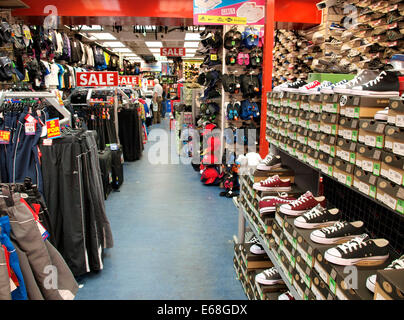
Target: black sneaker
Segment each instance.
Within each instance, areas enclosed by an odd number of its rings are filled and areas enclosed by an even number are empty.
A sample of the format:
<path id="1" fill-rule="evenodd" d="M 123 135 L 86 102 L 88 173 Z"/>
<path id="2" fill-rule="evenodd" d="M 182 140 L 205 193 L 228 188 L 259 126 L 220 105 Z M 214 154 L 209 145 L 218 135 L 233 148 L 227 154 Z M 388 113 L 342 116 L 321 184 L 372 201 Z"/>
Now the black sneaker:
<path id="1" fill-rule="evenodd" d="M 332 225 L 339 221 L 340 215 L 340 211 L 336 208 L 327 210 L 320 205 L 318 205 L 303 215 L 299 217 L 294 220 L 294 225 L 297 227 L 307 229 L 324 228 Z"/>
<path id="2" fill-rule="evenodd" d="M 354 238 L 360 234 L 364 233 L 364 223 L 361 221 L 351 222 L 347 222 L 336 222 L 334 225 L 320 229 L 321 230 L 316 230 L 311 233 L 310 238 L 313 242 L 321 244 L 330 244 L 343 243 Z"/>
<path id="3" fill-rule="evenodd" d="M 361 86 L 355 87 L 351 89 L 351 94 L 356 95 L 366 95 L 387 96 L 399 96 L 399 82 L 398 73 L 393 71 L 382 71 L 376 78 Z"/>
<path id="4" fill-rule="evenodd" d="M 265 270 L 262 272 L 256 275 L 255 280 L 258 283 L 264 285 L 268 285 L 283 284 L 284 282 L 281 277 L 278 271 L 275 267 L 272 267 L 272 268 Z"/>
<path id="5" fill-rule="evenodd" d="M 258 238 L 254 236 L 249 242 L 254 244 L 250 247 L 250 252 L 254 254 L 259 255 L 265 254 L 265 251 Z"/>
<path id="6" fill-rule="evenodd" d="M 395 270 L 404 269 L 404 255 L 398 259 L 394 260 L 389 266 L 384 269 L 385 270 Z M 375 274 L 367 278 L 366 285 L 366 286 L 370 291 L 374 293 L 377 279 L 377 275 Z"/>
<path id="7" fill-rule="evenodd" d="M 335 264 L 340 265 L 374 266 L 384 263 L 389 258 L 389 252 L 388 248 L 389 242 L 385 239 L 370 239 L 367 234 L 363 234 L 351 240 L 334 248 L 328 249 L 325 253 L 324 258 L 328 261 Z"/>
<path id="8" fill-rule="evenodd" d="M 257 169 L 259 170 L 266 171 L 270 171 L 277 168 L 280 168 L 282 164 L 281 159 L 279 155 L 274 156 L 270 155 L 269 155 L 257 165 Z"/>
<path id="9" fill-rule="evenodd" d="M 300 89 L 299 88 L 307 84 L 307 82 L 303 80 L 300 79 L 295 82 L 292 82 L 294 83 L 288 85 L 288 87 L 282 89 L 282 91 L 292 92 L 296 92 Z"/>

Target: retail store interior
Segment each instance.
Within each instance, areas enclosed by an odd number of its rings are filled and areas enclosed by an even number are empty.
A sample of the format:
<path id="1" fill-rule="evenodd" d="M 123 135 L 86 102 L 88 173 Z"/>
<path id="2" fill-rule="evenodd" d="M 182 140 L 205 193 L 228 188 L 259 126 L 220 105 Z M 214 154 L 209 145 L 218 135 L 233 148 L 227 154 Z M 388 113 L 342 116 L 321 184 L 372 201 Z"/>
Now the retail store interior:
<path id="1" fill-rule="evenodd" d="M 367 0 L 229 1 L 169 0 L 129 1 L 80 0 L 69 3 L 56 0 L 51 6 L 44 0 L 0 0 L 0 272 L 0 300 L 404 300 L 404 0 L 373 1 Z"/>

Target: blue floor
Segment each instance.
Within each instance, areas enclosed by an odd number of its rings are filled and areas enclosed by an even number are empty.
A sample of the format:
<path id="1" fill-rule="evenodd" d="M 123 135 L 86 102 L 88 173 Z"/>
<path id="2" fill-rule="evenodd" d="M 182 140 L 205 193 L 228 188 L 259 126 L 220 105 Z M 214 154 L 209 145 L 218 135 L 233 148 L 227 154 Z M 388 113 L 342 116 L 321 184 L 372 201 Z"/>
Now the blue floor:
<path id="1" fill-rule="evenodd" d="M 120 299 L 124 300 L 137 299 L 157 300 L 162 299 L 217 299 L 221 300 L 246 299 L 241 284 L 236 278 L 233 266 L 233 235 L 237 233 L 237 211 L 231 199 L 219 197 L 220 188 L 203 186 L 199 180 L 201 176 L 189 165 L 151 165 L 147 158 L 147 152 L 154 142 L 149 142 L 140 161 L 124 164 L 124 183 L 119 192 L 112 193 L 105 203 L 115 242 L 114 248 L 105 251 L 104 270 L 96 274 L 91 274 L 78 281 L 82 285 L 75 300 L 112 299 Z M 155 127 L 168 128 L 168 120 Z"/>

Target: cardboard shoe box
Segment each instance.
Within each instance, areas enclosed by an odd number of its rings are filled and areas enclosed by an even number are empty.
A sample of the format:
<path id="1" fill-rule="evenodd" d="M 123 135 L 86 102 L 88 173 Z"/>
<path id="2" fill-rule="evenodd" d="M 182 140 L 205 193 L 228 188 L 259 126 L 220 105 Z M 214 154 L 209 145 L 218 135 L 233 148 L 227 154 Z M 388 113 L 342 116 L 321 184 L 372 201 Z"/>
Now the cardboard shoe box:
<path id="1" fill-rule="evenodd" d="M 372 198 L 376 198 L 377 188 L 377 177 L 375 176 L 371 173 L 365 171 L 360 168 L 356 168 L 354 174 L 354 179 L 353 186 L 366 195 L 372 197 Z"/>
<path id="2" fill-rule="evenodd" d="M 375 300 L 404 300 L 404 269 L 398 269 L 396 270 L 379 270 L 377 273 L 377 278 L 374 297 Z"/>
<path id="3" fill-rule="evenodd" d="M 346 185 L 346 186 L 350 187 L 353 185 L 354 175 L 354 171 L 355 165 L 343 160 L 336 158 L 334 164 L 333 176 L 341 183 Z"/>
<path id="4" fill-rule="evenodd" d="M 308 146 L 300 143 L 297 148 L 296 151 L 296 157 L 301 161 L 306 162 L 307 158 L 307 152 Z"/>
<path id="5" fill-rule="evenodd" d="M 316 300 L 336 300 L 336 298 L 331 292 L 328 285 L 324 282 L 318 274 L 315 274 L 313 278 L 313 283 L 311 287 L 311 291 L 312 291 L 316 298 Z"/>
<path id="6" fill-rule="evenodd" d="M 384 147 L 385 130 L 386 124 L 385 122 L 378 121 L 366 119 L 364 120 L 360 120 L 359 127 L 359 136 L 358 141 L 368 146 L 375 147 L 381 149 Z"/>
<path id="7" fill-rule="evenodd" d="M 310 112 L 302 110 L 300 110 L 299 113 L 299 126 L 304 128 L 309 129 L 310 125 Z"/>
<path id="8" fill-rule="evenodd" d="M 279 132 L 281 136 L 286 137 L 288 136 L 288 130 L 291 126 L 292 124 L 287 122 L 281 121 L 280 121 L 278 126 L 279 128 Z"/>
<path id="9" fill-rule="evenodd" d="M 340 107 L 339 102 L 340 96 L 337 94 L 322 94 L 322 111 L 324 112 L 336 114 L 339 114 L 340 110 Z"/>
<path id="10" fill-rule="evenodd" d="M 320 142 L 321 134 L 322 133 L 309 130 L 308 133 L 308 140 L 307 145 L 311 148 L 317 151 L 319 151 L 320 146 Z"/>
<path id="11" fill-rule="evenodd" d="M 357 147 L 357 143 L 343 138 L 339 138 L 337 141 L 336 146 L 336 156 L 347 162 L 354 164 L 356 163 L 356 159 L 357 151 L 356 153 Z"/>
<path id="12" fill-rule="evenodd" d="M 297 140 L 297 131 L 298 127 L 299 126 L 291 124 L 293 125 L 289 126 L 288 131 L 288 137 L 293 140 Z"/>
<path id="13" fill-rule="evenodd" d="M 254 182 L 255 183 L 265 180 L 269 177 L 271 177 L 277 175 L 282 179 L 290 179 L 292 184 L 294 183 L 295 174 L 294 170 L 289 167 L 285 166 L 283 166 L 280 168 L 272 169 L 271 171 L 267 171 L 255 170 L 254 175 L 254 180 L 253 182 L 251 181 L 250 180 L 249 185 L 252 189 L 253 183 Z M 259 191 L 255 193 L 261 194 L 261 192 Z"/>
<path id="14" fill-rule="evenodd" d="M 310 112 L 320 114 L 322 111 L 322 95 L 311 95 L 309 96 Z"/>
<path id="15" fill-rule="evenodd" d="M 295 125 L 299 125 L 299 118 L 300 110 L 296 109 L 292 109 L 290 113 L 289 114 L 289 122 L 290 122 Z"/>
<path id="16" fill-rule="evenodd" d="M 321 120 L 321 114 L 319 113 L 315 113 L 311 112 L 309 118 L 309 129 L 312 131 L 316 132 L 320 132 Z"/>
<path id="17" fill-rule="evenodd" d="M 341 115 L 339 122 L 338 131 L 338 135 L 344 138 L 345 139 L 350 140 L 356 142 L 358 141 L 359 129 L 359 121 L 360 120 L 351 118 L 343 117 Z"/>
<path id="18" fill-rule="evenodd" d="M 404 156 L 404 128 L 399 128 L 395 126 L 386 125 L 385 130 L 385 146 L 384 148 L 389 151 L 391 151 L 395 154 L 402 156 Z"/>
<path id="19" fill-rule="evenodd" d="M 295 157 L 296 157 L 296 150 L 299 144 L 298 142 L 291 139 L 290 139 L 288 143 L 286 151 L 291 155 Z"/>
<path id="20" fill-rule="evenodd" d="M 318 169 L 319 169 L 325 174 L 327 174 L 332 177 L 333 175 L 333 171 L 335 158 L 323 152 L 321 152 L 319 153 L 318 162 Z"/>
<path id="21" fill-rule="evenodd" d="M 336 136 L 338 132 L 338 126 L 339 116 L 338 114 L 326 113 L 323 112 L 321 115 L 320 131 L 327 134 Z"/>
<path id="22" fill-rule="evenodd" d="M 289 113 L 291 110 L 289 107 L 285 106 L 284 106 L 280 108 L 280 120 L 284 122 L 289 122 Z"/>
<path id="23" fill-rule="evenodd" d="M 310 148 L 308 148 L 307 153 L 307 163 L 313 167 L 316 168 L 318 168 L 319 162 L 319 160 L 318 160 L 320 152 L 314 149 Z"/>
<path id="24" fill-rule="evenodd" d="M 364 171 L 369 172 L 376 176 L 380 176 L 381 166 L 381 160 L 382 150 L 359 143 L 358 143 L 357 147 L 356 166 L 363 169 Z"/>
<path id="25" fill-rule="evenodd" d="M 377 184 L 377 199 L 392 209 L 404 215 L 404 187 L 379 177 Z"/>
<path id="26" fill-rule="evenodd" d="M 304 145 L 307 145 L 308 143 L 308 130 L 306 128 L 302 127 L 299 126 L 297 129 L 297 136 L 296 138 L 298 142 Z"/>
<path id="27" fill-rule="evenodd" d="M 402 99 L 400 98 L 390 98 L 390 104 L 388 114 L 388 123 L 392 125 L 396 125 L 398 127 L 404 127 L 404 103 Z"/>
<path id="28" fill-rule="evenodd" d="M 300 100 L 300 109 L 306 111 L 310 111 L 309 95 L 301 95 Z"/>
<path id="29" fill-rule="evenodd" d="M 381 175 L 391 181 L 399 185 L 404 185 L 404 158 L 387 151 L 383 151 L 381 157 Z"/>
<path id="30" fill-rule="evenodd" d="M 333 135 L 328 135 L 330 134 L 322 133 L 320 139 L 320 145 L 319 150 L 333 157 L 337 156 L 336 155 L 336 147 L 337 137 Z"/>
<path id="31" fill-rule="evenodd" d="M 300 110 L 301 98 L 303 96 L 298 93 L 291 93 L 289 97 L 290 100 L 289 104 L 290 108 L 296 110 Z"/>
<path id="32" fill-rule="evenodd" d="M 341 109 L 344 109 L 343 114 L 345 117 L 354 118 L 372 118 L 373 120 L 375 114 L 379 111 L 383 110 L 389 106 L 389 98 L 384 98 L 365 96 L 354 96 L 342 95 L 340 98 L 340 105 Z"/>

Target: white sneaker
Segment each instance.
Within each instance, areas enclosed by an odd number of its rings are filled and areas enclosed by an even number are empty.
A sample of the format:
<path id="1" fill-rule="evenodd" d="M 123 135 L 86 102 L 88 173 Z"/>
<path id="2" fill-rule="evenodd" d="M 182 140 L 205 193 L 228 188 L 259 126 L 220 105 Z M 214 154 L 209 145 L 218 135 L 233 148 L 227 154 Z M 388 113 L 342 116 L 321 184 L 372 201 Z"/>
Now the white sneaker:
<path id="1" fill-rule="evenodd" d="M 389 107 L 384 108 L 386 109 L 376 112 L 376 113 L 374 117 L 375 120 L 386 121 L 388 120 L 388 115 Z"/>
<path id="2" fill-rule="evenodd" d="M 305 85 L 299 89 L 299 93 L 310 94 L 315 94 L 317 90 L 317 86 L 318 87 L 322 84 L 318 81 L 316 80 L 312 82 L 306 85 Z"/>

